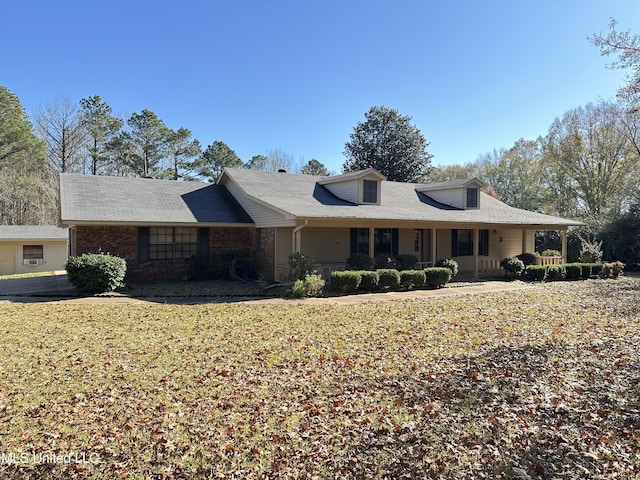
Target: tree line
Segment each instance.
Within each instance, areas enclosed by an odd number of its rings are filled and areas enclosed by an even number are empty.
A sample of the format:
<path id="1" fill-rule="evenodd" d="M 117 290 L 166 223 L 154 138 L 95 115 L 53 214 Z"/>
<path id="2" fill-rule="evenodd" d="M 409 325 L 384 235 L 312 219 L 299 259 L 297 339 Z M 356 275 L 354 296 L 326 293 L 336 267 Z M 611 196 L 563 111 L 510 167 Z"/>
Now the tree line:
<path id="1" fill-rule="evenodd" d="M 589 224 L 592 235 L 602 235 L 614 221 L 622 224 L 628 232 L 640 232 L 635 226 L 640 203 L 640 38 L 627 32 L 619 32 L 613 19 L 608 35 L 593 35 L 590 40 L 605 55 L 618 55 L 610 67 L 630 70 L 627 84 L 621 87 L 616 100 L 589 103 L 566 112 L 555 119 L 546 133 L 534 139 L 520 139 L 512 146 L 481 155 L 475 161 L 466 164 L 434 167 L 423 135 L 411 122 L 411 118 L 391 108 L 375 106 L 365 113 L 365 120 L 357 124 L 345 145 L 343 173 L 374 166 L 390 180 L 410 182 L 442 181 L 476 176 L 488 185 L 488 191 L 514 207 L 582 220 Z M 216 181 L 224 167 L 295 171 L 324 176 L 330 173 L 322 163 L 314 159 L 297 168 L 292 157 L 281 149 L 270 150 L 266 155 L 255 155 L 245 163 L 225 142 L 218 140 L 203 148 L 188 128 L 171 129 L 151 111 L 144 109 L 125 120 L 114 115 L 110 106 L 97 95 L 82 99 L 77 105 L 65 100 L 39 109 L 30 121 L 17 98 L 5 87 L 0 87 L 0 224 L 32 224 L 55 223 L 57 214 L 57 172 L 69 172 L 95 175 L 138 176 L 187 181 Z M 622 244 L 629 239 L 610 240 L 609 244 Z"/>

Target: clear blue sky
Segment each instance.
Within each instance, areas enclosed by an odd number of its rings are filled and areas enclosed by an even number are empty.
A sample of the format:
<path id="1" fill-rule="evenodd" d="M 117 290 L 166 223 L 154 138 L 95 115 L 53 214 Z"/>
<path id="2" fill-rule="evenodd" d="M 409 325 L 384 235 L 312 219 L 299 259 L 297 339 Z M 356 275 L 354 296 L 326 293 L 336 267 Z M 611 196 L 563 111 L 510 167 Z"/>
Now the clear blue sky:
<path id="1" fill-rule="evenodd" d="M 640 33 L 640 3 L 636 0 L 538 0 L 534 1 L 418 0 L 236 0 L 220 1 L 108 0 L 24 0 L 5 2 L 2 7 L 3 27 L 0 31 L 0 83 L 16 94 L 29 115 L 41 106 L 66 98 L 74 102 L 97 93 L 122 117 L 149 108 L 171 128 L 187 127 L 204 146 L 221 139 L 244 160 L 277 148 L 289 153 L 298 162 L 316 158 L 336 172 L 342 170 L 344 143 L 370 106 L 385 105 L 409 116 L 428 141 L 434 165 L 464 164 L 495 148 L 510 147 L 519 138 L 533 139 L 546 133 L 553 119 L 571 109 L 602 98 L 611 99 L 624 81 L 624 73 L 604 68 L 608 62 L 586 38 L 595 32 L 607 32 L 610 16 L 619 20 L 619 29 Z"/>

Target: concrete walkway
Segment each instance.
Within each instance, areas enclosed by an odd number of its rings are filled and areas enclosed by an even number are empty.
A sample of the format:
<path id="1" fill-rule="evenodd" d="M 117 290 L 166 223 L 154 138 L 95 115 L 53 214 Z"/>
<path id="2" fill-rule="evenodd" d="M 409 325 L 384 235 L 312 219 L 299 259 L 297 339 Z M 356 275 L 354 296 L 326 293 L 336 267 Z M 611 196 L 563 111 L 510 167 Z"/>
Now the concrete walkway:
<path id="1" fill-rule="evenodd" d="M 185 304 L 228 303 L 292 305 L 297 304 L 320 305 L 356 304 L 381 301 L 422 299 L 435 297 L 486 293 L 531 288 L 531 284 L 518 281 L 497 281 L 457 282 L 440 289 L 430 289 L 393 292 L 372 293 L 321 298 L 289 299 L 277 297 L 265 297 L 261 298 L 232 296 L 206 297 L 195 296 L 191 297 L 160 296 L 154 297 L 131 297 L 119 294 L 96 296 L 75 296 L 65 272 L 57 272 L 53 275 L 27 278 L 0 280 L 0 303 L 57 303 L 80 304 Z"/>

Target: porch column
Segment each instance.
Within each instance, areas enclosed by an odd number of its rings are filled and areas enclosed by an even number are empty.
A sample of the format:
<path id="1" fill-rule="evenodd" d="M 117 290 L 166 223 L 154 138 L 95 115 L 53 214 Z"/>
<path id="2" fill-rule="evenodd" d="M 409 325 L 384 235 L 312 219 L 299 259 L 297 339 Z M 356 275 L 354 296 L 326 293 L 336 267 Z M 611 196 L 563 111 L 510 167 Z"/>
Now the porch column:
<path id="1" fill-rule="evenodd" d="M 431 232 L 431 261 L 434 265 L 437 260 L 437 229 L 432 227 Z"/>
<path id="2" fill-rule="evenodd" d="M 479 228 L 474 229 L 473 245 L 474 267 L 474 271 L 473 275 L 476 279 L 479 275 Z"/>
<path id="3" fill-rule="evenodd" d="M 567 263 L 567 232 L 566 228 L 561 231 L 562 239 L 561 253 L 562 257 L 562 263 L 565 264 Z"/>

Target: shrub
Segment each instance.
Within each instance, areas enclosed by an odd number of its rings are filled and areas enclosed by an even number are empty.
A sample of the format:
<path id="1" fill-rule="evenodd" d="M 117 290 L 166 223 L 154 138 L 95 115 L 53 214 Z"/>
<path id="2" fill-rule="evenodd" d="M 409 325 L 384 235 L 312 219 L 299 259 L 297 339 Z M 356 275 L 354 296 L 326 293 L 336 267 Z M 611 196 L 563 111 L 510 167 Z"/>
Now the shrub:
<path id="1" fill-rule="evenodd" d="M 414 270 L 418 261 L 417 256 L 410 254 L 402 254 L 396 257 L 397 269 L 401 271 L 406 270 Z"/>
<path id="2" fill-rule="evenodd" d="M 290 275 L 291 279 L 297 279 L 302 280 L 308 275 L 312 273 L 313 265 L 313 260 L 309 259 L 303 254 L 300 252 L 296 252 L 289 255 L 288 260 L 290 268 Z"/>
<path id="3" fill-rule="evenodd" d="M 568 280 L 576 280 L 581 278 L 582 272 L 582 264 L 578 263 L 572 263 L 564 265 L 565 273 L 565 278 Z"/>
<path id="4" fill-rule="evenodd" d="M 508 258 L 504 258 L 500 263 L 501 267 L 505 270 L 505 275 L 511 273 L 515 275 L 519 275 L 525 270 L 525 266 L 522 260 L 515 257 L 510 257 Z"/>
<path id="5" fill-rule="evenodd" d="M 372 270 L 374 265 L 373 260 L 367 255 L 363 253 L 355 253 L 346 259 L 346 263 L 345 270 Z"/>
<path id="6" fill-rule="evenodd" d="M 553 281 L 562 280 L 564 277 L 564 269 L 562 265 L 547 265 L 547 270 L 545 278 L 546 281 Z"/>
<path id="7" fill-rule="evenodd" d="M 424 270 L 405 270 L 400 272 L 400 281 L 401 285 L 407 288 L 411 288 L 424 286 L 426 279 Z"/>
<path id="8" fill-rule="evenodd" d="M 602 269 L 601 276 L 607 278 L 607 277 L 616 278 L 622 273 L 625 265 L 619 261 L 614 262 L 607 262 L 603 263 L 603 267 Z"/>
<path id="9" fill-rule="evenodd" d="M 540 265 L 530 265 L 526 268 L 526 272 L 528 277 L 531 281 L 544 281 L 547 268 L 548 267 Z"/>
<path id="10" fill-rule="evenodd" d="M 518 255 L 515 257 L 522 261 L 525 266 L 526 267 L 535 264 L 538 257 L 538 255 L 530 253 L 522 253 Z"/>
<path id="11" fill-rule="evenodd" d="M 106 254 L 84 254 L 78 257 L 71 257 L 67 262 L 65 268 L 67 272 L 69 281 L 74 287 L 80 291 L 90 293 L 102 293 L 112 291 L 123 285 L 123 281 L 126 271 L 126 264 L 125 260 L 119 257 Z"/>
<path id="12" fill-rule="evenodd" d="M 601 263 L 591 264 L 591 275 L 600 276 L 602 275 L 603 269 L 603 264 Z"/>
<path id="13" fill-rule="evenodd" d="M 195 256 L 188 257 L 185 261 L 187 268 L 188 278 L 191 280 L 203 280 L 209 276 L 209 258 L 204 256 L 198 255 L 193 255 Z"/>
<path id="14" fill-rule="evenodd" d="M 438 288 L 443 286 L 451 280 L 452 276 L 452 272 L 450 268 L 444 267 L 431 267 L 424 269 L 425 279 L 425 284 L 430 287 Z"/>
<path id="15" fill-rule="evenodd" d="M 378 289 L 379 280 L 379 276 L 378 272 L 374 271 L 360 271 L 361 279 L 360 284 L 358 288 L 359 290 L 368 291 L 374 291 Z"/>
<path id="16" fill-rule="evenodd" d="M 361 282 L 361 273 L 358 271 L 348 271 L 340 271 L 332 272 L 331 277 L 331 288 L 332 290 L 344 293 L 351 293 L 356 291 Z"/>
<path id="17" fill-rule="evenodd" d="M 400 274 L 397 270 L 393 269 L 381 269 L 377 271 L 379 278 L 378 284 L 379 288 L 397 288 L 400 284 Z"/>
<path id="18" fill-rule="evenodd" d="M 560 256 L 562 255 L 560 251 L 552 249 L 548 249 L 543 251 L 542 250 L 541 256 Z"/>
<path id="19" fill-rule="evenodd" d="M 397 269 L 397 264 L 395 260 L 391 257 L 385 254 L 378 254 L 374 260 L 375 267 L 377 270 L 382 269 Z"/>
<path id="20" fill-rule="evenodd" d="M 295 298 L 310 297 L 317 297 L 321 295 L 325 286 L 325 282 L 320 275 L 314 274 L 309 274 L 303 279 L 297 279 L 286 293 L 287 295 Z"/>
<path id="21" fill-rule="evenodd" d="M 443 267 L 448 268 L 451 272 L 451 278 L 455 277 L 458 273 L 459 269 L 458 264 L 455 260 L 446 258 L 445 259 L 441 259 L 439 260 L 435 263 L 435 267 Z"/>
<path id="22" fill-rule="evenodd" d="M 591 278 L 590 277 L 592 273 L 592 269 L 595 264 L 596 263 L 580 263 L 581 267 L 580 278 L 585 279 Z"/>
<path id="23" fill-rule="evenodd" d="M 584 263 L 596 263 L 601 261 L 603 253 L 602 250 L 602 241 L 591 241 L 587 239 L 580 237 L 581 243 L 581 248 L 579 260 Z"/>

